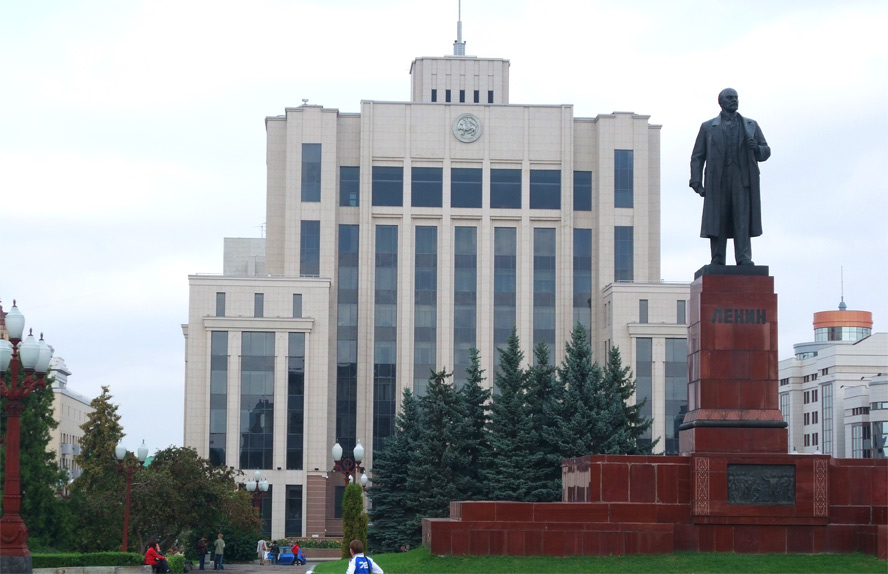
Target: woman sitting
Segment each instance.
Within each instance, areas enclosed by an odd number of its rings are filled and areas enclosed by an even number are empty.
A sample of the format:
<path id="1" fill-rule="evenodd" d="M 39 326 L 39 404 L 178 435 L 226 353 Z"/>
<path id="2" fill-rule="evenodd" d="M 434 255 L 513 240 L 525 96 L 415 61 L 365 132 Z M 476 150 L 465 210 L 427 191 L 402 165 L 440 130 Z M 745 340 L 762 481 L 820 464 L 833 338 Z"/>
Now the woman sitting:
<path id="1" fill-rule="evenodd" d="M 148 542 L 148 547 L 146 551 L 144 564 L 152 566 L 153 572 L 160 574 L 170 573 L 169 563 L 161 552 L 159 543 L 155 538 Z"/>

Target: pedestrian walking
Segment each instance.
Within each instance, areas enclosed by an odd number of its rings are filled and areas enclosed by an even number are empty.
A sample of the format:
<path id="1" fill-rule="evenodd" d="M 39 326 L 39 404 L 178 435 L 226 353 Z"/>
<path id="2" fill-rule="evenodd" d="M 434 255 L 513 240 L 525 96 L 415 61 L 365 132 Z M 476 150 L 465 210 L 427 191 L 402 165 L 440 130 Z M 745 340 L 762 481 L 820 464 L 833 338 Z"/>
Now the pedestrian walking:
<path id="1" fill-rule="evenodd" d="M 214 555 L 215 553 L 214 569 L 224 570 L 224 562 L 223 564 L 225 542 L 224 542 L 222 533 L 219 533 L 217 538 L 214 542 Z"/>
<path id="2" fill-rule="evenodd" d="M 383 569 L 363 553 L 363 543 L 359 540 L 354 540 L 349 544 L 349 549 L 351 556 L 346 574 L 384 574 Z"/>

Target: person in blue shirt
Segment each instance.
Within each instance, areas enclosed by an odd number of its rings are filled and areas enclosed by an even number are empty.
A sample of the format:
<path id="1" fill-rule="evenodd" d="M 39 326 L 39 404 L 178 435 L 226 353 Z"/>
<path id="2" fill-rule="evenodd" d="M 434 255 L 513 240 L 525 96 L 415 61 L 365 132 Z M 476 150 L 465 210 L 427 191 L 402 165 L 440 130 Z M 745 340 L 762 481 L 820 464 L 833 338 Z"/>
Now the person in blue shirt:
<path id="1" fill-rule="evenodd" d="M 359 540 L 353 540 L 349 546 L 351 557 L 346 573 L 347 574 L 384 574 L 383 569 L 369 558 L 364 555 L 363 550 L 363 543 Z"/>

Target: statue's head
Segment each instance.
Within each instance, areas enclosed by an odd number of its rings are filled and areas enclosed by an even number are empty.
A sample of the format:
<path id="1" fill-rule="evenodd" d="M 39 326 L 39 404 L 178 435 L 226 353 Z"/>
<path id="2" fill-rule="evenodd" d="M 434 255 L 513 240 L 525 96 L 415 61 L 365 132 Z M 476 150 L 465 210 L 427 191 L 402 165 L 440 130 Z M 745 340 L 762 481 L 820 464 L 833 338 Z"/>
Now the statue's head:
<path id="1" fill-rule="evenodd" d="M 719 93 L 718 100 L 720 107 L 726 112 L 736 112 L 739 106 L 739 101 L 737 91 L 731 88 L 726 88 Z"/>

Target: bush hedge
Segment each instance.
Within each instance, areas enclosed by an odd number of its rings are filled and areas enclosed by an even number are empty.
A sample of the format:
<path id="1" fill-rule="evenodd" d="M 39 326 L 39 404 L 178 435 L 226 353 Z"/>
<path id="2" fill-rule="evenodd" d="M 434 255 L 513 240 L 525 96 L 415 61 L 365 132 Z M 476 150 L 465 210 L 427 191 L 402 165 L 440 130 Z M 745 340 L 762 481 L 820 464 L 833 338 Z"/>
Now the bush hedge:
<path id="1" fill-rule="evenodd" d="M 138 566 L 143 564 L 145 558 L 141 553 L 118 552 L 70 553 L 62 553 L 46 554 L 38 553 L 32 554 L 32 568 L 55 568 L 97 566 Z"/>
<path id="2" fill-rule="evenodd" d="M 341 538 L 287 538 L 286 539 L 282 539 L 278 542 L 280 546 L 292 546 L 297 544 L 302 548 L 316 548 L 320 549 L 333 548 L 341 548 Z"/>

